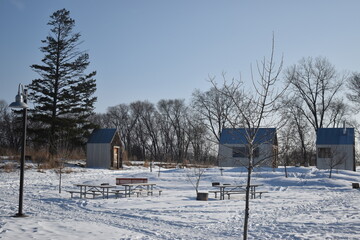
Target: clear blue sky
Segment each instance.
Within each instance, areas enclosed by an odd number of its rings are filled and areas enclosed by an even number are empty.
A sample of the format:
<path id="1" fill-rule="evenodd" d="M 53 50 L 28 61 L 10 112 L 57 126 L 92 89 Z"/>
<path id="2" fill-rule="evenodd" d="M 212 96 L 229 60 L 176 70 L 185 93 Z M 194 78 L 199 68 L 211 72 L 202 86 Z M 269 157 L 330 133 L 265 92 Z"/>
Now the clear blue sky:
<path id="1" fill-rule="evenodd" d="M 209 75 L 217 75 L 219 82 L 221 74 L 224 70 L 229 78 L 238 77 L 240 72 L 244 81 L 249 81 L 250 66 L 270 53 L 272 33 L 274 32 L 278 59 L 284 54 L 284 67 L 297 63 L 303 57 L 325 56 L 340 71 L 360 71 L 360 0 L 250 0 L 246 1 L 238 0 L 96 0 L 0 0 L 0 98 L 10 103 L 15 99 L 18 83 L 29 84 L 38 75 L 29 68 L 30 64 L 39 64 L 43 55 L 40 51 L 41 42 L 49 33 L 48 19 L 51 13 L 65 7 L 76 22 L 75 32 L 81 32 L 84 42 L 79 48 L 89 51 L 91 64 L 87 71 L 97 70 L 97 94 L 96 112 L 105 112 L 107 107 L 139 100 L 148 100 L 154 103 L 161 99 L 170 99 L 179 98 L 189 100 L 194 89 L 208 90 L 211 86 L 207 81 Z"/>

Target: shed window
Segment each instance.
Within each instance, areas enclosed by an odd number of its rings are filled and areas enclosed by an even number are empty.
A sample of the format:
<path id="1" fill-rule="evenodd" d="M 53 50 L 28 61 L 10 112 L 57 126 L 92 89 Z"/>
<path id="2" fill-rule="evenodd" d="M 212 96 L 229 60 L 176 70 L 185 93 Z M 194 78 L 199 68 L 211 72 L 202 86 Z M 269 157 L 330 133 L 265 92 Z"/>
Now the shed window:
<path id="1" fill-rule="evenodd" d="M 249 156 L 249 148 L 247 147 L 234 147 L 233 150 L 233 157 L 236 158 L 248 158 Z M 254 157 L 259 157 L 259 149 L 257 146 L 254 150 Z"/>
<path id="2" fill-rule="evenodd" d="M 330 158 L 332 157 L 332 153 L 331 148 L 318 148 L 318 157 L 321 158 Z"/>
<path id="3" fill-rule="evenodd" d="M 234 148 L 233 149 L 233 157 L 245 158 L 248 154 L 246 150 L 248 149 L 244 147 L 236 147 Z"/>

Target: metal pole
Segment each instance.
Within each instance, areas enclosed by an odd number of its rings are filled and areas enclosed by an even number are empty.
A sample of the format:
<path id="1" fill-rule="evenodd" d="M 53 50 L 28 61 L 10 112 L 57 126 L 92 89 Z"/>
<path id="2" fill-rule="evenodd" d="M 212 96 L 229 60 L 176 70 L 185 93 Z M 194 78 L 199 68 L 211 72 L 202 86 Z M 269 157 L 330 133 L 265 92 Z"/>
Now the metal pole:
<path id="1" fill-rule="evenodd" d="M 60 171 L 59 175 L 60 173 L 59 182 L 59 193 L 61 193 L 61 188 L 62 174 L 62 165 L 61 164 L 63 163 L 60 163 Z"/>
<path id="2" fill-rule="evenodd" d="M 21 153 L 20 170 L 20 178 L 19 197 L 19 204 L 18 213 L 14 216 L 17 217 L 25 217 L 27 216 L 23 214 L 23 197 L 24 177 L 25 157 L 26 140 L 26 136 L 27 116 L 27 108 L 23 108 L 23 134 L 22 149 Z M 27 98 L 26 90 L 24 90 L 24 102 L 27 103 L 27 101 L 26 96 Z"/>

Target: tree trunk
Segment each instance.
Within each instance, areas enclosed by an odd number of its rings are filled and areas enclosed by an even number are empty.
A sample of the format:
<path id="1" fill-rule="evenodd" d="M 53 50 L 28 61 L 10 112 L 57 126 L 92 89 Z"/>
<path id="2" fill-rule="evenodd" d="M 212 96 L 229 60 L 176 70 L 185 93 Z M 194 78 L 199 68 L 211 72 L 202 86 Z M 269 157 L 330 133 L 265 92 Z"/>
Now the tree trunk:
<path id="1" fill-rule="evenodd" d="M 248 225 L 249 215 L 249 209 L 250 191 L 251 178 L 252 168 L 252 164 L 249 164 L 248 171 L 247 179 L 246 194 L 245 211 L 244 222 L 244 226 L 243 239 L 246 240 L 247 240 Z M 253 161 L 251 160 L 250 160 L 251 162 Z"/>

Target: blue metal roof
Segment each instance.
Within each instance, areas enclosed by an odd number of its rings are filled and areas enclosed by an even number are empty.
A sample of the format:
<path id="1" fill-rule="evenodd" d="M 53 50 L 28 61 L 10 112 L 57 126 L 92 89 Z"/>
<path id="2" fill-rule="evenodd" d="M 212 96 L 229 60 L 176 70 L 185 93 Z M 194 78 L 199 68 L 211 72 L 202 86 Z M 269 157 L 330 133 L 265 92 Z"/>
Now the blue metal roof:
<path id="1" fill-rule="evenodd" d="M 116 129 L 95 129 L 90 136 L 87 143 L 111 143 L 111 142 L 113 138 L 116 133 Z"/>
<path id="2" fill-rule="evenodd" d="M 224 128 L 222 131 L 220 139 L 220 144 L 247 144 L 247 134 L 251 133 L 252 130 L 248 130 L 244 128 Z M 276 139 L 276 128 L 259 128 L 255 136 L 254 144 L 269 143 L 275 143 Z"/>
<path id="3" fill-rule="evenodd" d="M 316 144 L 319 145 L 354 145 L 355 143 L 354 128 L 346 128 L 345 131 L 345 135 L 344 132 L 344 128 L 319 128 L 317 132 L 317 139 Z"/>

